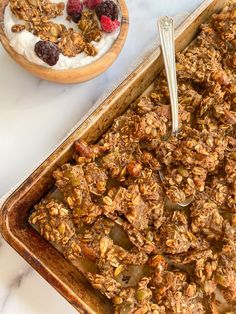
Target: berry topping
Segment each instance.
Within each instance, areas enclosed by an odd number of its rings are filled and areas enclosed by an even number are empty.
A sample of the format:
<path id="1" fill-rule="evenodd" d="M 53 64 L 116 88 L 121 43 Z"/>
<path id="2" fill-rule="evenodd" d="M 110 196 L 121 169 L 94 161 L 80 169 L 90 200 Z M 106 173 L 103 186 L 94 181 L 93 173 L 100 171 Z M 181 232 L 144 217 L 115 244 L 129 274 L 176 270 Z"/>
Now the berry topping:
<path id="1" fill-rule="evenodd" d="M 108 17 L 113 21 L 118 19 L 118 6 L 114 2 L 110 0 L 107 0 L 103 2 L 95 8 L 96 14 L 100 20 L 103 15 Z"/>
<path id="2" fill-rule="evenodd" d="M 35 44 L 35 48 L 34 49 L 37 56 L 46 63 L 51 66 L 55 65 L 59 59 L 60 51 L 56 44 L 53 43 L 49 41 L 39 41 Z"/>
<path id="3" fill-rule="evenodd" d="M 68 0 L 67 5 L 67 13 L 72 20 L 76 23 L 80 20 L 82 11 L 83 9 L 83 3 L 79 0 Z"/>
<path id="4" fill-rule="evenodd" d="M 78 23 L 80 20 L 82 16 L 82 14 L 80 13 L 73 13 L 69 16 L 74 23 Z"/>
<path id="5" fill-rule="evenodd" d="M 113 20 L 110 18 L 104 15 L 101 18 L 101 26 L 103 30 L 104 31 L 108 33 L 110 33 L 114 31 L 120 26 L 120 22 L 117 20 Z"/>
<path id="6" fill-rule="evenodd" d="M 92 10 L 96 8 L 96 7 L 102 3 L 102 0 L 84 0 L 84 5 L 88 8 Z"/>

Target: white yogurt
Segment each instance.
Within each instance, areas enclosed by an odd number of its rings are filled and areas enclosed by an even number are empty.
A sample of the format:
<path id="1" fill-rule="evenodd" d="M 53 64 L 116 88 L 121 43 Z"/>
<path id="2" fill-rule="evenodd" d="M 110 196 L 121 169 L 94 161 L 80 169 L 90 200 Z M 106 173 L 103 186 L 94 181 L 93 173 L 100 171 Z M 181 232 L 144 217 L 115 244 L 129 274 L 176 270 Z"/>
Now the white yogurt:
<path id="1" fill-rule="evenodd" d="M 5 33 L 9 40 L 10 44 L 16 52 L 26 57 L 32 63 L 51 68 L 56 70 L 60 70 L 80 67 L 91 63 L 98 59 L 108 51 L 111 47 L 119 34 L 119 27 L 115 32 L 111 33 L 104 33 L 103 31 L 103 36 L 99 42 L 91 42 L 97 50 L 97 55 L 93 57 L 88 55 L 83 52 L 74 57 L 67 57 L 60 53 L 59 59 L 56 65 L 50 66 L 44 62 L 35 54 L 34 49 L 35 44 L 41 39 L 37 36 L 33 35 L 30 31 L 24 30 L 18 33 L 14 33 L 10 30 L 14 24 L 23 24 L 23 21 L 16 18 L 11 11 L 9 3 L 5 10 L 4 17 L 4 27 Z M 68 28 L 73 28 L 78 31 L 78 28 L 76 24 L 67 20 L 66 6 L 67 0 L 54 0 L 53 2 L 65 2 L 65 8 L 62 16 L 58 16 L 50 21 L 60 24 L 64 24 Z"/>

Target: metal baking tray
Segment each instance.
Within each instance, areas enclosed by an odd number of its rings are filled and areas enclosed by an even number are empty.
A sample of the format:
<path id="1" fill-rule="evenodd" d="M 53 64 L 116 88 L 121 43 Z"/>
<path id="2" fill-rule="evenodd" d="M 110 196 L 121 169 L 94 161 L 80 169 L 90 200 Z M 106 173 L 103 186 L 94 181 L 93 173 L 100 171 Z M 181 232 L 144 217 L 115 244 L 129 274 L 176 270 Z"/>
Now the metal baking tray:
<path id="1" fill-rule="evenodd" d="M 2 206 L 0 216 L 0 229 L 3 236 L 8 243 L 37 271 L 65 298 L 81 313 L 88 313 L 105 314 L 113 313 L 113 309 L 111 303 L 96 290 L 92 288 L 80 271 L 63 257 L 55 248 L 42 237 L 29 225 L 28 220 L 29 212 L 33 207 L 37 203 L 50 191 L 54 184 L 54 180 L 52 176 L 53 171 L 71 159 L 73 142 L 78 138 L 82 138 L 89 142 L 95 142 L 109 127 L 115 118 L 121 114 L 146 91 L 151 89 L 154 81 L 157 77 L 163 67 L 160 48 L 158 48 L 142 62 L 143 63 L 129 75 L 127 79 L 118 86 L 84 122 L 41 164 L 20 186 L 16 191 L 9 196 Z M 176 38 L 176 47 L 177 51 L 181 51 L 187 47 L 194 39 L 199 31 L 199 26 L 203 23 L 215 12 L 220 11 L 227 1 L 225 0 L 206 0 L 180 25 L 175 34 Z"/>

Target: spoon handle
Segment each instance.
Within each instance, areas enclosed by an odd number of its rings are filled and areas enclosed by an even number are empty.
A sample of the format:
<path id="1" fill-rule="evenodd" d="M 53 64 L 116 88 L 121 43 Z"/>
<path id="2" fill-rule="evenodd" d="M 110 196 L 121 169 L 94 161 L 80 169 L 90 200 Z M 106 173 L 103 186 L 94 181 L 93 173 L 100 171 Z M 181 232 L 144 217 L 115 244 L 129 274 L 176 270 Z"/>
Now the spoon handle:
<path id="1" fill-rule="evenodd" d="M 160 35 L 162 51 L 164 62 L 169 90 L 171 107 L 172 115 L 172 134 L 177 135 L 178 131 L 178 98 L 177 85 L 176 70 L 175 55 L 174 32 L 174 24 L 172 18 L 165 16 L 167 17 L 161 17 L 158 21 L 158 26 Z"/>

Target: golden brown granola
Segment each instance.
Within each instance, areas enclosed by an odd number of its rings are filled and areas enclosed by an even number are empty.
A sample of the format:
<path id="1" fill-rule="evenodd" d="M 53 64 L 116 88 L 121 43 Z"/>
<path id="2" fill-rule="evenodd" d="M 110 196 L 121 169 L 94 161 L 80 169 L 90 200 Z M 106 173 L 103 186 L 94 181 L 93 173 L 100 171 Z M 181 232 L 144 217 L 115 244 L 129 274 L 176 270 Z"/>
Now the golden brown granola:
<path id="1" fill-rule="evenodd" d="M 97 50 L 92 44 L 88 43 L 85 45 L 84 52 L 89 56 L 95 56 L 97 54 Z"/>
<path id="2" fill-rule="evenodd" d="M 92 41 L 94 41 L 99 42 L 102 37 L 102 32 L 99 25 L 98 21 L 96 17 L 95 12 L 91 11 L 84 11 L 82 14 L 82 16 L 78 24 L 79 29 L 82 31 L 82 34 L 87 42 L 89 43 Z"/>
<path id="3" fill-rule="evenodd" d="M 227 137 L 214 132 L 210 132 L 206 130 L 199 131 L 188 126 L 188 127 L 183 128 L 178 137 L 172 137 L 167 142 L 163 141 L 159 146 L 157 150 L 157 155 L 162 164 L 162 170 L 165 178 L 164 180 L 164 184 L 167 196 L 175 203 L 182 202 L 187 198 L 195 195 L 196 191 L 200 192 L 204 191 L 207 175 L 216 171 L 220 165 L 220 161 L 224 159 L 224 156 L 228 142 Z"/>
<path id="4" fill-rule="evenodd" d="M 59 40 L 66 29 L 64 25 L 62 24 L 58 24 L 51 22 L 47 22 L 43 23 L 37 24 L 32 24 L 32 32 L 37 36 L 41 38 L 42 40 L 49 41 L 54 43 L 58 43 Z"/>
<path id="5" fill-rule="evenodd" d="M 75 228 L 69 214 L 69 209 L 62 203 L 58 201 L 54 200 L 45 201 L 41 201 L 36 207 L 36 211 L 32 213 L 30 217 L 30 221 L 33 225 L 37 226 L 39 230 L 41 235 L 42 235 L 48 240 L 52 242 L 57 244 L 61 244 L 62 246 L 66 245 L 75 233 Z"/>
<path id="6" fill-rule="evenodd" d="M 158 78 L 151 96 L 142 97 L 139 102 L 134 104 L 122 115 L 116 119 L 111 127 L 96 144 L 90 145 L 82 140 L 75 141 L 73 163 L 64 165 L 54 173 L 57 187 L 62 194 L 64 204 L 54 200 L 45 200 L 37 205 L 29 221 L 37 227 L 43 236 L 54 244 L 64 246 L 60 249 L 66 257 L 73 262 L 83 258 L 94 263 L 94 270 L 84 272 L 92 285 L 113 301 L 115 314 L 153 314 L 236 313 L 236 128 L 236 87 L 235 83 L 236 5 L 232 5 L 203 25 L 196 42 L 185 51 L 179 54 L 177 65 L 181 131 L 177 137 L 169 136 L 171 124 L 171 116 L 168 90 L 164 72 Z M 91 29 L 94 22 L 92 15 L 83 17 L 80 27 Z M 67 215 L 59 218 L 49 210 L 53 207 L 66 209 Z M 181 208 L 177 203 L 184 201 L 189 197 L 193 197 L 192 203 L 187 208 Z M 160 180 L 158 171 L 161 169 L 165 179 Z M 65 238 L 61 234 L 59 229 L 66 229 Z"/>
<path id="7" fill-rule="evenodd" d="M 54 3 L 48 0 L 11 0 L 10 5 L 12 13 L 19 19 L 23 20 L 25 24 L 15 24 L 12 28 L 12 32 L 19 32 L 25 29 L 31 32 L 42 40 L 49 41 L 57 44 L 63 55 L 70 57 L 74 57 L 83 51 L 90 56 L 95 56 L 98 52 L 91 43 L 92 41 L 99 42 L 102 37 L 102 32 L 98 21 L 93 11 L 84 11 L 78 25 L 78 31 L 71 29 L 67 29 L 64 25 L 53 22 L 50 20 L 62 14 L 64 7 L 64 3 Z"/>
<path id="8" fill-rule="evenodd" d="M 53 18 L 54 18 L 62 14 L 62 10 L 63 11 L 65 6 L 63 2 L 58 3 L 54 3 L 48 0 L 10 0 L 10 4 L 11 10 L 15 16 L 19 19 L 32 23 L 37 23 L 46 22 Z"/>
<path id="9" fill-rule="evenodd" d="M 76 33 L 73 29 L 69 29 L 62 33 L 61 39 L 58 45 L 58 46 L 61 51 L 63 55 L 70 57 L 74 57 L 78 54 L 84 50 L 86 44 L 82 36 L 77 31 Z"/>

